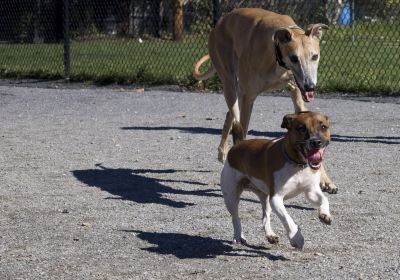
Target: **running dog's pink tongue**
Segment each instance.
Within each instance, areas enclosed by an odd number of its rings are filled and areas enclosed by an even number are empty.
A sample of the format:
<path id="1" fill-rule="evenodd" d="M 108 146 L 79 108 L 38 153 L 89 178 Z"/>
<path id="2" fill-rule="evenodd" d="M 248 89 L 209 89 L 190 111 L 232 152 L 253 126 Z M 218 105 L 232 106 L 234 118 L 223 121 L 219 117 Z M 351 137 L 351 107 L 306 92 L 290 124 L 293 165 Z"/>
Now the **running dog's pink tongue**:
<path id="1" fill-rule="evenodd" d="M 313 149 L 308 152 L 307 158 L 310 163 L 313 164 L 317 165 L 318 164 L 323 160 L 323 157 L 324 149 Z"/>
<path id="2" fill-rule="evenodd" d="M 314 91 L 308 91 L 306 92 L 305 93 L 305 94 L 307 102 L 313 101 L 314 99 Z"/>

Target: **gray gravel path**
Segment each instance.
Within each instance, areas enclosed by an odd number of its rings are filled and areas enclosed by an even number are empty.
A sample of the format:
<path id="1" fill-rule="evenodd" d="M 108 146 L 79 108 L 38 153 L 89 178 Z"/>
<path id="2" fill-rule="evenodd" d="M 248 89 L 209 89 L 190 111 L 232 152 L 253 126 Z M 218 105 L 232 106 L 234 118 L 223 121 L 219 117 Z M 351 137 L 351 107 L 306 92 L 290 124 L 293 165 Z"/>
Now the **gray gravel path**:
<path id="1" fill-rule="evenodd" d="M 334 137 L 326 157 L 329 173 L 339 187 L 338 195 L 328 195 L 334 220 L 330 227 L 318 222 L 317 212 L 302 196 L 288 202 L 288 211 L 301 227 L 306 240 L 304 251 L 298 251 L 291 248 L 280 223 L 274 214 L 272 222 L 276 232 L 282 237 L 278 246 L 266 243 L 261 227 L 261 210 L 254 194 L 246 194 L 241 204 L 242 222 L 250 245 L 243 247 L 231 246 L 232 228 L 218 185 L 221 164 L 216 160 L 219 135 L 226 109 L 222 96 L 215 94 L 172 92 L 153 90 L 142 92 L 128 89 L 96 88 L 85 89 L 75 88 L 52 89 L 1 85 L 0 90 L 0 279 L 283 279 L 400 279 L 400 175 L 400 134 L 399 99 L 395 98 L 382 103 L 371 100 L 317 99 L 309 108 L 330 115 Z M 258 97 L 251 122 L 251 137 L 276 137 L 284 132 L 280 127 L 282 117 L 293 110 L 289 97 L 271 96 Z"/>

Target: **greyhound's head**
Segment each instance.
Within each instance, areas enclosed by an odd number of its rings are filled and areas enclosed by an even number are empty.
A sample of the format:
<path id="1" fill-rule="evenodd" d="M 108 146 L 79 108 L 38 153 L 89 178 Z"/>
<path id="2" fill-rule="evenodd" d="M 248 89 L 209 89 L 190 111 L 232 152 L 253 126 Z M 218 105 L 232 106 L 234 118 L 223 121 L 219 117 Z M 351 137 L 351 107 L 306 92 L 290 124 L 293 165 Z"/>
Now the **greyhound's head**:
<path id="1" fill-rule="evenodd" d="M 280 65 L 292 72 L 297 85 L 301 92 L 304 101 L 309 102 L 313 100 L 315 88 L 317 83 L 317 72 L 320 55 L 320 40 L 322 36 L 322 29 L 327 29 L 328 25 L 320 24 L 312 24 L 304 31 L 296 26 L 278 29 L 274 34 L 273 38 L 275 45 L 277 60 Z"/>

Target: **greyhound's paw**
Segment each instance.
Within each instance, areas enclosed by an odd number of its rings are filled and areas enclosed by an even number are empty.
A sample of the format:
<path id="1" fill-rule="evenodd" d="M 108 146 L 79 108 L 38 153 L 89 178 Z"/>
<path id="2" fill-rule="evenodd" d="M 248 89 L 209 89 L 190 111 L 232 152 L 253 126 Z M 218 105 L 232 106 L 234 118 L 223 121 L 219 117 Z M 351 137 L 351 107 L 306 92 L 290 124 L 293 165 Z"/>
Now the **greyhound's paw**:
<path id="1" fill-rule="evenodd" d="M 328 214 L 321 214 L 323 213 L 319 214 L 319 218 L 322 223 L 329 225 L 332 223 L 332 217 Z"/>
<path id="2" fill-rule="evenodd" d="M 295 248 L 302 250 L 302 249 L 304 245 L 304 238 L 301 233 L 300 230 L 300 228 L 299 227 L 297 231 L 292 237 L 288 237 L 290 238 L 290 244 Z"/>
<path id="3" fill-rule="evenodd" d="M 275 235 L 267 235 L 266 237 L 268 242 L 271 244 L 275 244 L 279 243 L 279 236 Z"/>
<path id="4" fill-rule="evenodd" d="M 338 188 L 337 187 L 333 182 L 329 181 L 325 181 L 321 180 L 320 185 L 321 190 L 330 194 L 336 194 L 338 192 Z"/>
<path id="5" fill-rule="evenodd" d="M 223 148 L 219 147 L 218 150 L 218 159 L 222 164 L 226 159 L 226 153 Z"/>
<path id="6" fill-rule="evenodd" d="M 246 239 L 243 236 L 239 238 L 233 238 L 233 244 L 236 245 L 246 245 L 248 244 Z"/>

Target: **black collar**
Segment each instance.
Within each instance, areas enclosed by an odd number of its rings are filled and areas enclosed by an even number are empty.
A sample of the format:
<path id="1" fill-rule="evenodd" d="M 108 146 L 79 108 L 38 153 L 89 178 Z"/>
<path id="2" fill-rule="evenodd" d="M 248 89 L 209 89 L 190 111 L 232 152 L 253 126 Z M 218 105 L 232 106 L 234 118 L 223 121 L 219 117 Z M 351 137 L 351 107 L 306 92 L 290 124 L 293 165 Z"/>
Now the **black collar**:
<path id="1" fill-rule="evenodd" d="M 283 60 L 283 58 L 281 50 L 277 41 L 275 41 L 275 52 L 276 58 L 278 65 L 288 70 L 290 70 L 290 69 L 285 63 Z"/>
<path id="2" fill-rule="evenodd" d="M 297 166 L 303 169 L 304 169 L 309 166 L 308 163 L 309 162 L 299 162 L 291 158 L 287 152 L 284 146 L 284 143 L 282 146 L 282 151 L 285 158 L 290 164 Z"/>
<path id="3" fill-rule="evenodd" d="M 291 70 L 285 63 L 283 60 L 283 58 L 281 50 L 279 46 L 279 44 L 275 39 L 275 52 L 276 58 L 278 65 L 286 69 L 287 70 Z M 295 29 L 302 29 L 296 25 L 291 25 L 286 28 Z"/>

